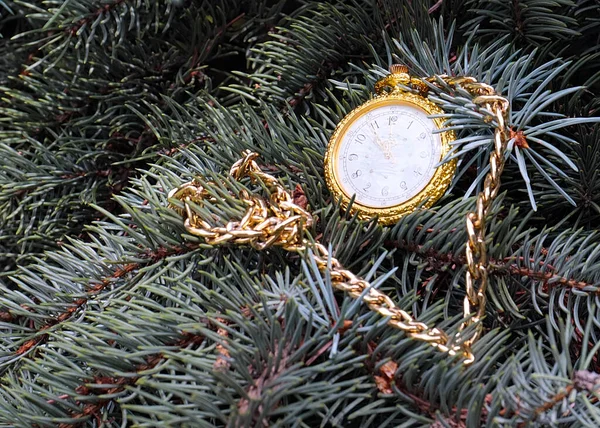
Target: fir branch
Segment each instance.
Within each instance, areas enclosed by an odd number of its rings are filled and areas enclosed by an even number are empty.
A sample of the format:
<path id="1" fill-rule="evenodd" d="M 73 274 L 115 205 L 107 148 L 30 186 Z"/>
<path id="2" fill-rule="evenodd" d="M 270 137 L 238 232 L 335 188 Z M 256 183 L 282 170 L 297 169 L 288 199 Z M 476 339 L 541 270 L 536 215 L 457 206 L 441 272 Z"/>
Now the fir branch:
<path id="1" fill-rule="evenodd" d="M 112 281 L 120 278 L 134 270 L 139 266 L 135 263 L 130 263 L 125 265 L 121 268 L 117 268 L 111 276 L 107 277 L 100 283 L 89 288 L 85 297 L 75 300 L 69 308 L 64 312 L 58 315 L 53 319 L 38 329 L 34 338 L 27 341 L 16 350 L 15 355 L 22 355 L 30 352 L 36 346 L 45 343 L 48 338 L 48 333 L 43 332 L 69 319 L 81 308 L 85 305 L 90 298 L 104 290 Z"/>
<path id="2" fill-rule="evenodd" d="M 89 25 L 99 17 L 104 14 L 108 15 L 115 9 L 120 6 L 128 0 L 116 0 L 110 3 L 104 3 L 100 6 L 99 4 L 95 11 L 90 11 L 88 15 L 83 17 L 78 21 L 66 26 L 61 30 L 63 31 L 72 37 L 75 37 L 80 30 L 85 26 Z M 51 22 L 56 15 L 49 20 L 45 27 Z"/>
<path id="3" fill-rule="evenodd" d="M 542 259 L 530 258 L 526 259 L 522 256 L 516 257 L 507 257 L 501 260 L 490 258 L 489 262 L 493 269 L 489 272 L 490 276 L 511 274 L 520 278 L 525 277 L 535 281 L 542 282 L 548 288 L 561 286 L 570 289 L 577 289 L 600 294 L 600 289 L 596 282 L 588 282 L 565 277 L 556 274 L 552 272 L 555 268 L 551 264 L 547 263 Z M 422 257 L 427 266 L 437 272 L 445 272 L 449 269 L 453 271 L 459 270 L 466 265 L 466 256 L 440 252 L 432 248 L 426 248 L 422 245 L 411 243 L 404 241 L 386 241 L 384 245 L 388 248 L 395 248 L 403 250 L 409 254 L 416 254 Z M 536 264 L 541 268 L 548 268 L 550 272 L 544 272 L 528 267 L 523 266 L 513 263 L 516 259 L 521 263 L 526 262 Z M 540 250 L 547 252 L 547 249 L 543 248 Z"/>
<path id="4" fill-rule="evenodd" d="M 429 400 L 422 390 L 415 390 L 407 387 L 403 378 L 401 371 L 398 370 L 399 364 L 395 360 L 385 358 L 385 364 L 378 360 L 370 364 L 365 364 L 365 368 L 371 372 L 376 382 L 378 389 L 384 394 L 398 394 L 422 414 L 427 414 L 434 422 L 429 426 L 439 428 L 445 427 L 460 428 L 468 428 L 469 410 L 455 406 L 449 409 L 442 410 L 438 404 Z M 479 409 L 480 417 L 479 424 L 484 425 L 489 422 L 487 418 L 488 414 L 487 406 L 490 404 L 492 395 L 488 393 L 485 400 L 485 406 Z M 377 344 L 373 342 L 367 347 L 369 353 L 373 353 Z M 499 414 L 505 414 L 508 409 L 500 409 Z"/>
<path id="5" fill-rule="evenodd" d="M 471 12 L 474 17 L 463 25 L 470 33 L 482 36 L 493 37 L 499 34 L 509 34 L 520 44 L 540 45 L 555 39 L 563 40 L 579 34 L 574 30 L 579 25 L 572 15 L 574 3 L 569 0 L 560 0 L 539 2 L 530 0 L 514 0 L 503 2 L 497 2 L 489 0 L 470 0 Z"/>
<path id="6" fill-rule="evenodd" d="M 406 5 L 396 7 L 384 1 L 368 2 L 353 1 L 345 2 L 308 4 L 295 16 L 287 18 L 281 25 L 269 33 L 270 38 L 254 47 L 250 59 L 253 69 L 251 73 L 236 73 L 240 78 L 246 80 L 241 84 L 232 85 L 227 89 L 253 101 L 259 99 L 276 102 L 285 110 L 289 106 L 297 109 L 301 106 L 307 111 L 314 110 L 310 103 L 301 104 L 302 100 L 317 98 L 327 98 L 329 94 L 327 79 L 347 65 L 364 59 L 373 52 L 374 47 L 386 43 L 390 35 L 396 35 L 405 28 L 398 22 L 412 14 L 420 14 L 428 19 L 427 9 L 424 4 Z M 295 67 L 288 66 L 290 61 L 294 61 Z M 353 35 L 360 34 L 359 38 Z"/>
<path id="7" fill-rule="evenodd" d="M 281 351 L 278 355 L 278 359 L 277 364 L 268 365 L 260 372 L 251 372 L 253 379 L 246 389 L 244 394 L 237 404 L 237 417 L 232 420 L 233 426 L 262 426 L 266 427 L 270 426 L 270 421 L 264 416 L 264 409 L 251 402 L 261 402 L 265 389 L 269 389 L 269 394 L 277 393 L 277 390 L 283 386 L 279 380 L 288 368 L 291 351 L 291 344 L 282 345 L 275 343 L 275 347 L 280 347 Z M 277 402 L 271 404 L 272 408 L 277 408 Z"/>
<path id="8" fill-rule="evenodd" d="M 519 428 L 523 428 L 536 421 L 541 415 L 547 412 L 569 397 L 573 391 L 590 393 L 594 395 L 590 402 L 593 403 L 598 403 L 600 396 L 600 374 L 584 370 L 578 370 L 573 373 L 572 383 L 569 384 L 555 394 L 542 404 L 534 409 L 532 417 L 528 419 L 527 423 L 523 422 L 518 425 Z"/>
<path id="9" fill-rule="evenodd" d="M 499 269 L 506 269 L 513 275 L 521 277 L 526 277 L 533 280 L 543 282 L 548 287 L 564 286 L 568 289 L 575 289 L 584 290 L 588 292 L 592 292 L 595 294 L 600 294 L 600 290 L 595 282 L 578 281 L 572 278 L 567 278 L 553 274 L 552 272 L 540 272 L 529 268 L 516 266 L 515 265 L 505 266 L 500 265 Z M 552 265 L 544 265 L 548 267 Z M 534 261 L 532 258 L 530 261 Z"/>
<path id="10" fill-rule="evenodd" d="M 184 425 L 365 426 L 598 425 L 600 409 L 597 399 L 599 262 L 597 136 L 590 125 L 597 106 L 598 37 L 595 0 L 525 0 L 502 2 L 485 0 L 300 2 L 231 0 L 147 3 L 124 0 L 105 14 L 98 0 L 44 3 L 0 1 L 15 12 L 14 21 L 0 17 L 0 140 L 0 252 L 18 265 L 9 283 L 1 282 L 0 341 L 0 422 L 14 426 Z M 464 283 L 465 214 L 476 204 L 463 196 L 477 191 L 488 162 L 490 123 L 465 92 L 441 86 L 430 98 L 446 109 L 448 125 L 459 133 L 454 152 L 461 162 L 451 192 L 433 209 L 414 212 L 389 230 L 340 212 L 323 181 L 322 156 L 334 126 L 346 113 L 369 98 L 374 80 L 386 73 L 390 62 L 406 62 L 414 75 L 468 75 L 488 84 L 510 99 L 513 149 L 502 179 L 506 197 L 497 201 L 488 220 L 492 286 L 488 290 L 487 328 L 473 350 L 478 359 L 468 368 L 389 327 L 359 301 L 331 290 L 330 278 L 309 263 L 278 250 L 259 252 L 231 246 L 217 250 L 184 232 L 179 215 L 166 207 L 168 190 L 194 178 L 203 182 L 217 201 L 193 210 L 218 225 L 244 212 L 245 207 L 229 194 L 243 189 L 262 192 L 259 185 L 232 183 L 225 173 L 244 149 L 254 150 L 316 220 L 309 234 L 330 247 L 342 264 L 377 287 L 418 320 L 454 335 L 460 325 Z M 62 248 L 28 260 L 19 255 L 39 252 L 60 238 Z M 182 331 L 202 341 L 181 348 Z M 78 240 L 70 240 L 92 219 L 99 220 Z M 581 131 L 573 136 L 560 128 L 579 122 Z M 541 211 L 532 215 L 529 198 Z M 23 345 L 31 346 L 27 354 L 17 354 Z"/>
<path id="11" fill-rule="evenodd" d="M 115 281 L 134 271 L 138 270 L 143 266 L 142 263 L 128 263 L 116 268 L 110 275 L 104 277 L 96 284 L 88 288 L 84 297 L 78 298 L 71 304 L 67 310 L 53 317 L 43 325 L 40 326 L 30 334 L 35 337 L 27 341 L 16 350 L 15 355 L 21 355 L 28 354 L 33 348 L 46 342 L 49 338 L 49 334 L 44 332 L 61 324 L 61 323 L 70 319 L 92 298 L 101 292 Z M 147 259 L 149 263 L 156 263 L 170 256 L 186 254 L 186 252 L 196 250 L 199 246 L 190 243 L 179 247 L 166 248 L 160 247 L 153 251 L 147 250 L 138 254 L 135 258 Z M 14 323 L 18 322 L 23 316 L 16 316 L 9 311 L 2 311 L 0 314 L 2 320 Z"/>
<path id="12" fill-rule="evenodd" d="M 510 375 L 513 385 L 499 395 L 494 396 L 490 405 L 490 416 L 496 415 L 496 422 L 517 426 L 569 424 L 593 425 L 599 414 L 597 406 L 598 398 L 598 374 L 588 370 L 590 359 L 589 351 L 585 349 L 577 360 L 571 360 L 572 356 L 568 351 L 571 345 L 573 334 L 576 330 L 569 315 L 566 325 L 559 319 L 559 330 L 555 331 L 551 321 L 547 319 L 547 346 L 543 346 L 540 339 L 535 339 L 530 331 L 526 352 L 521 351 L 521 358 L 516 358 L 505 366 L 516 370 Z M 593 332 L 593 324 L 589 318 L 583 332 L 584 337 L 589 337 Z M 591 348 L 592 354 L 598 348 L 597 344 Z M 499 405 L 503 407 L 502 413 L 497 411 Z"/>
<path id="13" fill-rule="evenodd" d="M 69 200 L 88 198 L 111 211 L 116 207 L 111 199 L 127 186 L 132 173 L 145 166 L 155 158 L 144 152 L 152 146 L 158 146 L 157 153 L 172 145 L 173 138 L 157 142 L 154 126 L 139 126 L 145 122 L 143 103 L 150 101 L 162 110 L 167 106 L 160 94 L 166 86 L 171 94 L 179 94 L 182 87 L 194 87 L 193 76 L 213 56 L 221 54 L 213 50 L 229 30 L 247 16 L 245 11 L 229 21 L 223 20 L 242 5 L 236 4 L 236 8 L 224 8 L 225 15 L 215 14 L 212 24 L 202 20 L 201 31 L 195 37 L 207 36 L 204 53 L 200 54 L 194 47 L 191 60 L 186 56 L 182 45 L 178 51 L 172 48 L 180 33 L 175 29 L 165 35 L 165 40 L 158 46 L 151 39 L 146 43 L 125 38 L 119 42 L 121 48 L 111 53 L 90 48 L 90 41 L 97 42 L 102 36 L 99 29 L 104 23 L 92 29 L 85 45 L 89 51 L 85 57 L 94 63 L 95 71 L 90 77 L 78 72 L 81 60 L 76 47 L 68 51 L 54 68 L 40 61 L 40 67 L 30 67 L 25 79 L 8 79 L 7 85 L 0 90 L 7 95 L 1 99 L 8 103 L 6 127 L 0 130 L 0 136 L 11 139 L 11 146 L 22 153 L 31 162 L 27 169 L 23 168 L 18 175 L 25 175 L 38 167 L 37 162 L 45 155 L 54 157 L 63 171 L 62 178 L 78 179 L 81 192 L 71 192 L 70 197 L 57 199 L 67 207 Z M 21 260 L 53 247 L 70 232 L 75 236 L 95 213 L 88 209 L 87 219 L 66 220 L 72 216 L 70 208 L 53 210 L 59 203 L 51 200 L 53 195 L 63 193 L 61 186 L 72 190 L 72 181 L 58 180 L 51 192 L 40 193 L 38 197 L 8 204 L 7 211 L 17 203 L 21 205 L 21 216 L 14 217 L 6 213 L 7 224 L 0 226 L 5 230 L 3 240 L 6 245 L 5 256 L 14 258 L 11 254 L 22 254 Z M 119 1 L 99 6 L 82 18 L 75 5 L 68 3 L 55 13 L 78 18 L 63 28 L 65 34 L 77 33 L 73 38 L 83 37 L 79 30 L 89 31 L 90 19 L 96 24 L 99 18 L 106 17 L 114 18 L 114 11 L 127 2 Z M 48 217 L 48 210 L 55 216 L 57 225 L 49 228 L 55 235 L 21 236 L 23 232 L 18 223 L 42 220 Z M 35 176 L 29 175 L 27 180 L 7 176 L 8 185 L 6 189 L 26 183 L 30 189 Z M 145 88 L 143 97 L 127 97 L 127 105 L 123 106 L 124 98 L 137 84 Z M 40 140 L 40 147 L 54 147 L 42 150 L 28 143 L 37 136 Z M 49 187 L 46 170 L 39 177 L 40 185 Z M 63 163 L 73 152 L 75 165 L 65 168 Z M 132 123 L 129 108 L 141 117 L 138 123 Z M 165 62 L 154 67 L 146 62 L 155 58 Z M 36 215 L 30 216 L 26 204 L 36 206 Z M 86 215 L 81 205 L 72 205 L 81 213 L 77 216 Z M 33 130 L 31 124 L 37 116 L 41 122 Z M 140 68 L 136 58 L 144 56 L 144 66 Z M 100 120 L 89 120 L 90 113 L 103 118 Z M 81 153 L 92 150 L 96 153 L 89 153 L 81 160 Z M 137 15 L 137 24 L 143 23 L 140 19 L 146 15 Z M 43 227 L 27 228 L 30 233 Z M 169 9 L 178 9 L 172 5 L 164 5 Z M 51 30 L 41 28 L 41 34 Z M 121 31 L 121 38 L 128 32 Z M 94 135 L 90 145 L 90 135 Z"/>
<path id="14" fill-rule="evenodd" d="M 575 386 L 571 384 L 572 385 L 567 385 L 564 389 L 560 391 L 552 397 L 546 402 L 540 406 L 534 409 L 534 418 L 529 422 L 534 422 L 541 414 L 546 412 L 561 402 L 570 395 L 573 390 L 575 390 Z M 518 425 L 519 428 L 522 428 L 529 424 L 523 423 Z"/>
<path id="15" fill-rule="evenodd" d="M 75 428 L 80 426 L 90 418 L 94 417 L 101 422 L 100 414 L 101 410 L 115 401 L 114 395 L 121 393 L 129 386 L 135 384 L 140 378 L 144 376 L 144 372 L 150 371 L 157 366 L 163 361 L 164 356 L 160 354 L 157 354 L 146 357 L 146 362 L 135 367 L 132 372 L 139 374 L 137 376 L 105 377 L 101 376 L 97 376 L 78 386 L 73 390 L 80 396 L 93 396 L 97 397 L 93 402 L 86 404 L 78 411 L 73 411 L 68 415 L 72 419 L 77 420 L 77 422 L 65 422 L 58 424 L 59 428 Z M 200 345 L 206 338 L 201 335 L 182 332 L 181 338 L 176 342 L 167 346 L 182 349 Z M 68 399 L 71 397 L 65 396 L 61 396 L 62 399 Z"/>

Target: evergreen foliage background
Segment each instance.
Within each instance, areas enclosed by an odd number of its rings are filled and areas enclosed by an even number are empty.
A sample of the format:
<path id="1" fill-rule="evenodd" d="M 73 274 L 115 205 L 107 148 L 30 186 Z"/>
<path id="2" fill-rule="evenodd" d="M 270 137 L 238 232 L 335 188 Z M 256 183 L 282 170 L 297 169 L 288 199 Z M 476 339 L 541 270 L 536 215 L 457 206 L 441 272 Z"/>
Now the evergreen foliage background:
<path id="1" fill-rule="evenodd" d="M 0 426 L 32 427 L 205 426 L 405 426 L 464 427 L 495 426 L 600 426 L 600 245 L 600 129 L 600 2 L 596 0 L 349 0 L 345 1 L 139 0 L 0 0 Z M 324 185 L 322 162 L 327 141 L 338 120 L 369 97 L 374 83 L 394 61 L 408 64 L 413 75 L 468 75 L 490 84 L 510 100 L 511 150 L 503 177 L 503 190 L 489 219 L 489 255 L 493 262 L 484 337 L 473 348 L 478 360 L 469 367 L 386 326 L 385 321 L 348 296 L 335 292 L 313 263 L 275 248 L 262 253 L 241 247 L 211 247 L 184 231 L 181 218 L 167 207 L 167 191 L 196 176 L 225 183 L 211 188 L 222 198 L 201 212 L 217 224 L 243 213 L 244 207 L 226 191 L 237 186 L 227 178 L 227 170 L 245 148 L 260 152 L 262 163 L 292 190 L 300 183 L 317 221 L 310 234 L 329 246 L 346 267 L 367 279 L 424 322 L 455 332 L 460 325 L 464 284 L 464 220 L 486 173 L 493 129 L 465 91 L 440 88 L 429 97 L 444 108 L 459 137 L 452 155 L 461 160 L 451 191 L 432 209 L 413 213 L 389 229 L 342 214 Z"/>

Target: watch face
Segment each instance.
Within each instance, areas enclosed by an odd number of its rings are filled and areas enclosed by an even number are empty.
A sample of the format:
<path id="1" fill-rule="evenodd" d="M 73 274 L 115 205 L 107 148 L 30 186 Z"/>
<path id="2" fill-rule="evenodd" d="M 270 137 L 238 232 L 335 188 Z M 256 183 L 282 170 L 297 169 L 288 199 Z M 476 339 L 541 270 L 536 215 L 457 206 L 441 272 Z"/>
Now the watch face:
<path id="1" fill-rule="evenodd" d="M 418 195 L 431 181 L 436 171 L 436 166 L 442 158 L 442 141 L 439 133 L 433 133 L 437 128 L 434 121 L 428 118 L 426 112 L 415 104 L 399 100 L 386 100 L 374 104 L 364 111 L 357 114 L 346 123 L 337 141 L 337 146 L 333 153 L 333 172 L 342 191 L 349 197 L 355 196 L 355 203 L 372 208 L 384 208 L 398 205 Z"/>

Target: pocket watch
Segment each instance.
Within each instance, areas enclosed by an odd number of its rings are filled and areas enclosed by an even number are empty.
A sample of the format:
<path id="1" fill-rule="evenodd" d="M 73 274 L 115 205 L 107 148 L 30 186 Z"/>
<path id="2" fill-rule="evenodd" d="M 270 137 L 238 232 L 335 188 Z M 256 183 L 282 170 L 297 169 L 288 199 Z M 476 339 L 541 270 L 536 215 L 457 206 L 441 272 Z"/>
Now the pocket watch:
<path id="1" fill-rule="evenodd" d="M 378 216 L 381 224 L 388 225 L 395 223 L 403 216 L 419 208 L 429 208 L 445 193 L 455 173 L 456 159 L 440 164 L 450 150 L 450 142 L 457 138 L 452 130 L 443 130 L 443 119 L 432 115 L 442 116 L 444 112 L 421 94 L 426 92 L 427 86 L 419 79 L 409 76 L 407 66 L 395 64 L 390 67 L 390 74 L 375 84 L 375 96 L 353 110 L 340 121 L 330 139 L 326 153 L 324 167 L 327 186 L 336 199 L 341 199 L 343 207 L 348 207 L 352 200 L 351 211 L 357 212 L 360 218 L 367 219 Z M 411 86 L 417 93 L 410 91 Z"/>
<path id="2" fill-rule="evenodd" d="M 172 207 L 184 217 L 184 225 L 188 233 L 203 238 L 208 245 L 249 245 L 258 250 L 277 246 L 291 252 L 310 254 L 320 271 L 330 274 L 332 286 L 364 301 L 370 309 L 385 317 L 388 325 L 404 331 L 408 337 L 426 342 L 449 355 L 462 355 L 464 364 L 470 364 L 475 360 L 470 348 L 483 333 L 482 318 L 485 314 L 489 266 L 486 247 L 486 216 L 500 189 L 500 180 L 511 135 L 507 122 L 510 103 L 491 86 L 470 76 L 435 76 L 451 87 L 461 87 L 474 97 L 472 102 L 482 113 L 488 122 L 494 122 L 494 148 L 490 155 L 489 169 L 484 180 L 484 188 L 477 196 L 477 209 L 466 214 L 467 243 L 464 249 L 468 268 L 465 272 L 464 320 L 454 336 L 417 320 L 394 303 L 392 299 L 343 267 L 322 243 L 303 237 L 303 231 L 313 223 L 313 218 L 275 178 L 261 169 L 255 160 L 259 155 L 249 150 L 230 168 L 230 174 L 235 181 L 246 177 L 263 183 L 270 196 L 264 197 L 242 190 L 237 195 L 248 208 L 241 220 L 230 219 L 226 224 L 213 226 L 194 210 L 194 206 L 213 202 L 212 193 L 195 179 L 168 192 Z M 386 225 L 421 206 L 429 207 L 446 191 L 456 169 L 456 161 L 442 162 L 455 138 L 454 133 L 443 129 L 442 111 L 424 97 L 428 87 L 418 79 L 409 76 L 406 67 L 393 64 L 390 75 L 375 84 L 376 96 L 354 110 L 341 121 L 331 138 L 325 161 L 326 180 L 330 188 L 348 207 L 353 200 L 352 209 L 365 218 L 378 215 Z M 463 334 L 464 329 L 474 325 L 473 333 Z M 420 91 L 420 95 L 412 93 L 411 88 Z"/>

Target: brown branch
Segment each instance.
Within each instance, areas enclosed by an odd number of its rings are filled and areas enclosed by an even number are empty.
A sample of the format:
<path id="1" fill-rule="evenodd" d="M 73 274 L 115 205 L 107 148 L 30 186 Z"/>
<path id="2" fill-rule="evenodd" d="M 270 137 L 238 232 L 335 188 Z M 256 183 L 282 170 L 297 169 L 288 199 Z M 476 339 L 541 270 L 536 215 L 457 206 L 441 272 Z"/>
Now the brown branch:
<path id="1" fill-rule="evenodd" d="M 248 416 L 252 410 L 252 426 L 257 427 L 262 426 L 269 427 L 269 421 L 263 418 L 259 420 L 259 415 L 262 413 L 260 408 L 252 409 L 252 402 L 259 400 L 263 393 L 263 391 L 267 389 L 271 391 L 281 388 L 283 385 L 274 386 L 273 383 L 286 369 L 291 349 L 291 345 L 286 345 L 283 349 L 276 365 L 271 363 L 261 372 L 255 377 L 253 382 L 246 391 L 246 396 L 239 401 L 237 407 L 238 410 L 237 415 L 238 421 L 234 422 L 232 426 L 243 426 L 243 421 L 239 419 Z"/>
<path id="2" fill-rule="evenodd" d="M 87 25 L 93 22 L 103 13 L 108 13 L 118 6 L 124 3 L 126 0 L 117 0 L 114 2 L 105 4 L 100 8 L 91 13 L 88 17 L 80 19 L 78 22 L 72 24 L 64 29 L 63 31 L 71 36 L 75 36 L 80 29 L 85 25 Z"/>
<path id="3" fill-rule="evenodd" d="M 513 264 L 514 265 L 506 265 L 501 268 L 508 269 L 512 275 L 526 276 L 531 279 L 543 282 L 550 286 L 555 286 L 556 283 L 573 289 L 583 289 L 587 287 L 597 287 L 595 284 L 582 281 L 578 281 L 574 279 L 556 275 L 550 272 L 543 272 L 535 271 L 529 268 L 519 267 Z M 600 294 L 600 287 L 593 292 L 596 294 Z M 554 280 L 552 284 L 548 284 L 547 283 L 550 279 Z"/>
<path id="4" fill-rule="evenodd" d="M 298 94 L 291 98 L 288 103 L 292 108 L 296 107 L 306 96 L 310 94 L 314 86 L 318 84 L 317 80 L 306 83 L 298 92 Z M 316 74 L 320 75 L 320 71 Z"/>
<path id="5" fill-rule="evenodd" d="M 241 13 L 241 14 L 234 18 L 230 21 L 221 26 L 214 36 L 215 37 L 211 38 L 205 49 L 204 54 L 208 54 L 217 40 L 217 39 L 221 37 L 228 28 L 233 25 L 245 16 L 245 13 Z M 191 68 L 193 68 L 194 64 L 193 64 Z"/>
<path id="6" fill-rule="evenodd" d="M 433 13 L 438 9 L 440 8 L 443 3 L 444 0 L 438 0 L 435 4 L 428 9 L 428 14 L 432 14 Z"/>
<path id="7" fill-rule="evenodd" d="M 572 383 L 568 385 L 554 395 L 548 400 L 539 406 L 534 410 L 532 418 L 519 424 L 519 428 L 522 427 L 528 426 L 544 413 L 550 410 L 567 398 L 574 390 L 578 392 L 584 392 L 597 394 L 600 388 L 600 374 L 584 370 L 580 370 L 573 373 Z M 598 396 L 596 395 L 589 400 L 593 403 L 598 402 Z"/>
<path id="8" fill-rule="evenodd" d="M 75 388 L 75 392 L 80 395 L 92 396 L 109 395 L 114 395 L 124 391 L 127 386 L 133 385 L 143 376 L 139 375 L 134 377 L 106 377 L 96 376 L 90 381 Z M 99 420 L 102 409 L 108 404 L 114 401 L 114 397 L 109 398 L 99 398 L 97 402 L 85 404 L 79 412 L 71 412 L 69 416 L 74 419 L 78 419 L 78 422 L 70 423 L 63 423 L 59 424 L 59 428 L 75 428 L 86 422 L 87 417 L 94 417 Z M 206 339 L 202 336 L 184 332 L 181 339 L 169 346 L 176 346 L 181 349 L 186 348 L 191 345 L 199 345 Z M 134 371 L 138 373 L 149 370 L 155 367 L 165 358 L 161 353 L 146 357 L 146 362 L 137 366 Z M 93 387 L 87 386 L 93 383 Z M 54 404 L 54 402 L 50 402 L 47 404 Z M 63 399 L 68 397 L 62 396 Z"/>
<path id="9" fill-rule="evenodd" d="M 100 283 L 95 285 L 88 290 L 86 296 L 75 300 L 71 306 L 65 311 L 60 314 L 55 318 L 49 321 L 38 330 L 38 334 L 63 322 L 68 319 L 86 303 L 90 298 L 99 293 L 105 288 L 114 280 L 120 278 L 126 274 L 139 267 L 139 263 L 130 263 L 116 269 L 114 273 L 109 276 L 104 278 Z M 40 334 L 24 343 L 16 352 L 17 355 L 21 355 L 27 352 L 33 347 L 41 343 L 44 343 L 48 338 L 48 333 Z"/>
<path id="10" fill-rule="evenodd" d="M 376 370 L 377 362 L 373 362 L 373 354 L 378 344 L 374 342 L 370 342 L 367 346 L 367 353 L 370 357 L 365 360 L 365 368 L 370 372 L 374 379 L 377 389 L 384 394 L 391 394 L 395 391 L 401 392 L 402 396 L 408 397 L 417 410 L 435 420 L 439 419 L 440 415 L 440 408 L 438 404 L 429 401 L 413 390 L 410 390 L 403 385 L 401 374 L 397 372 L 399 365 L 396 361 L 390 360 L 383 364 Z M 430 426 L 435 427 L 449 426 L 459 428 L 465 428 L 468 415 L 468 409 L 460 409 L 455 406 L 450 410 L 449 414 L 454 416 L 444 416 L 445 426 L 436 421 Z M 484 425 L 488 414 L 487 408 L 481 408 L 481 416 L 482 426 Z M 487 395 L 486 401 L 491 401 L 491 395 Z M 505 410 L 501 410 L 500 413 L 505 413 Z M 458 419 L 456 415 L 461 415 Z M 381 361 L 381 358 L 375 360 Z"/>
<path id="11" fill-rule="evenodd" d="M 252 420 L 251 426 L 269 426 L 269 421 L 264 419 L 258 421 L 258 414 L 260 414 L 260 408 L 253 411 L 253 415 L 250 415 L 252 402 L 259 401 L 264 390 L 274 390 L 282 386 L 273 386 L 273 381 L 287 369 L 287 362 L 292 350 L 291 345 L 286 345 L 281 354 L 277 367 L 269 366 L 259 373 L 252 372 L 254 381 L 246 390 L 246 396 L 240 399 L 237 406 L 238 410 L 237 416 L 238 420 L 233 422 L 232 426 L 241 426 L 248 423 L 248 421 L 239 420 L 247 416 L 251 416 Z M 312 365 L 317 359 L 331 348 L 334 341 L 330 340 L 316 351 L 313 355 L 303 363 L 307 366 Z M 344 334 L 352 325 L 352 320 L 345 320 L 337 330 L 340 334 Z M 242 308 L 242 313 L 248 318 L 253 317 L 247 308 Z M 284 324 L 285 319 L 279 319 L 280 323 Z M 278 348 L 277 343 L 274 348 Z M 276 402 L 273 406 L 277 406 Z"/>
<path id="12" fill-rule="evenodd" d="M 224 344 L 229 336 L 228 331 L 222 327 L 217 327 L 217 334 L 223 338 L 222 343 L 218 343 L 216 346 L 218 356 L 213 365 L 213 369 L 216 371 L 226 371 L 230 366 L 230 354 L 228 349 Z M 227 323 L 226 319 L 221 318 L 217 318 L 216 321 L 223 324 Z"/>
<path id="13" fill-rule="evenodd" d="M 513 15 L 515 20 L 515 30 L 517 31 L 520 38 L 524 37 L 525 27 L 524 21 L 522 16 L 523 12 L 520 2 L 520 0 L 512 0 Z"/>
<path id="14" fill-rule="evenodd" d="M 297 94 L 289 99 L 288 98 L 288 103 L 291 108 L 294 108 L 300 104 L 312 91 L 316 86 L 327 79 L 331 73 L 338 65 L 338 63 L 333 63 L 329 62 L 324 64 L 317 70 L 316 74 L 317 78 L 304 84 L 302 88 L 300 88 Z M 287 107 L 283 109 L 284 114 L 287 110 Z"/>
<path id="15" fill-rule="evenodd" d="M 556 405 L 568 397 L 575 388 L 574 384 L 570 384 L 562 390 L 556 394 L 549 400 L 538 407 L 534 411 L 534 420 L 538 418 L 541 414 L 551 409 Z M 525 426 L 524 422 L 521 426 Z"/>
<path id="16" fill-rule="evenodd" d="M 179 144 L 177 147 L 165 148 L 162 149 L 157 152 L 158 155 L 169 156 L 169 157 L 193 144 L 197 142 L 205 142 L 214 143 L 217 141 L 213 137 L 207 136 L 197 137 L 186 143 Z"/>
<path id="17" fill-rule="evenodd" d="M 507 257 L 501 260 L 489 259 L 489 263 L 494 268 L 490 271 L 490 275 L 502 275 L 509 274 L 517 276 L 525 276 L 533 280 L 539 281 L 544 283 L 548 286 L 562 285 L 574 289 L 583 289 L 587 287 L 596 287 L 594 293 L 600 295 L 600 287 L 591 282 L 580 281 L 555 274 L 551 272 L 544 272 L 533 270 L 535 269 L 519 266 L 514 263 L 515 258 L 511 257 Z M 459 266 L 463 267 L 466 263 L 465 256 L 448 253 L 443 253 L 431 248 L 424 250 L 422 245 L 411 243 L 404 241 L 386 241 L 384 246 L 396 248 L 415 253 L 426 259 L 427 263 L 433 268 L 440 271 L 444 271 L 448 269 L 454 270 Z M 542 260 L 537 264 L 551 270 L 555 270 L 554 266 Z M 523 262 L 525 257 L 520 257 L 516 259 Z M 534 259 L 529 259 L 529 262 L 536 263 Z M 548 282 L 552 280 L 551 284 Z"/>
<path id="18" fill-rule="evenodd" d="M 112 273 L 104 278 L 97 284 L 89 288 L 84 297 L 74 300 L 71 306 L 65 311 L 59 314 L 54 318 L 38 329 L 36 337 L 27 341 L 17 349 L 16 355 L 22 355 L 28 352 L 35 346 L 45 342 L 49 336 L 45 331 L 69 319 L 93 297 L 101 292 L 112 283 L 116 280 L 124 276 L 128 273 L 139 268 L 142 263 L 128 263 L 119 267 Z M 138 254 L 137 257 L 141 258 L 145 258 L 154 263 L 172 255 L 180 255 L 197 248 L 197 244 L 187 244 L 183 246 L 167 248 L 161 247 L 154 251 L 148 251 Z M 9 312 L 5 312 L 1 315 L 6 318 L 10 317 L 14 320 L 15 317 Z"/>
<path id="19" fill-rule="evenodd" d="M 60 176 L 61 179 L 70 180 L 80 178 L 93 176 L 98 177 L 104 178 L 108 177 L 112 173 L 116 175 L 123 175 L 125 172 L 127 176 L 131 168 L 121 167 L 113 171 L 111 168 L 88 171 L 81 171 L 66 173 Z M 28 191 L 34 190 L 33 187 L 32 189 L 28 189 Z M 66 183 L 64 184 L 70 185 L 70 183 Z"/>

